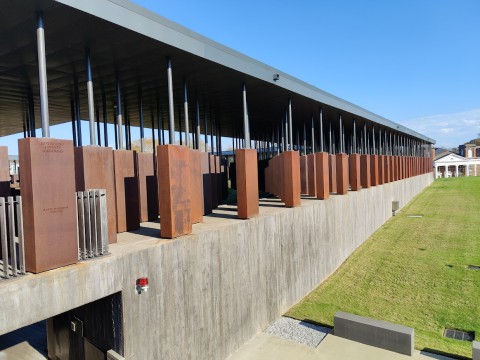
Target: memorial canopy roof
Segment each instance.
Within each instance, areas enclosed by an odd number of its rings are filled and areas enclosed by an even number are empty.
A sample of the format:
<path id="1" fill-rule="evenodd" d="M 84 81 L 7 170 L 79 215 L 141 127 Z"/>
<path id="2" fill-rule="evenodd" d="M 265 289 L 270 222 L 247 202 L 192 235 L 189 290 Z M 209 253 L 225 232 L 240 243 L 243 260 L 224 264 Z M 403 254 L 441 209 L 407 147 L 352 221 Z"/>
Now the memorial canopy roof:
<path id="1" fill-rule="evenodd" d="M 195 109 L 194 100 L 198 97 L 202 114 L 205 109 L 221 126 L 223 136 L 232 136 L 233 132 L 241 129 L 243 112 L 242 103 L 242 83 L 247 84 L 250 125 L 252 133 L 265 132 L 271 134 L 272 126 L 283 117 L 289 98 L 292 98 L 294 127 L 303 128 L 303 123 L 310 121 L 312 115 L 318 118 L 319 108 L 323 110 L 324 122 L 337 121 L 340 113 L 347 128 L 355 117 L 359 126 L 374 124 L 431 143 L 435 141 L 326 92 L 191 31 L 167 19 L 125 0 L 2 0 L 0 16 L 0 117 L 0 136 L 22 131 L 29 98 L 33 99 L 36 117 L 36 128 L 40 126 L 36 31 L 36 11 L 42 11 L 44 15 L 50 118 L 50 125 L 71 121 L 71 100 L 74 96 L 75 82 L 79 85 L 82 118 L 87 118 L 86 74 L 85 56 L 87 47 L 91 53 L 95 101 L 102 114 L 102 96 L 106 99 L 109 123 L 113 121 L 113 109 L 116 99 L 116 78 L 119 77 L 132 125 L 138 124 L 138 95 L 142 93 L 146 125 L 150 123 L 150 115 L 156 116 L 157 103 L 162 116 L 166 119 L 168 108 L 166 58 L 171 57 L 173 70 L 176 123 L 183 104 L 183 82 L 187 81 L 192 119 Z M 273 74 L 280 74 L 276 82 Z M 302 55 L 298 54 L 300 64 Z"/>

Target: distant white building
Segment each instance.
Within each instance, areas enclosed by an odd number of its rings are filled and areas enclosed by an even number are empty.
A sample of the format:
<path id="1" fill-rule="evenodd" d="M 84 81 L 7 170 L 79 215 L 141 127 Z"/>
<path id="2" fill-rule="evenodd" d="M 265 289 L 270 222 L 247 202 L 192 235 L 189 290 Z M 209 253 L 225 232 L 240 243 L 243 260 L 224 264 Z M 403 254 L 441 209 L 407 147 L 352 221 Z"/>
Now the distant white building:
<path id="1" fill-rule="evenodd" d="M 434 170 L 435 178 L 444 178 L 464 176 L 480 176 L 480 158 L 472 157 L 468 158 L 455 154 L 448 152 L 443 153 L 434 162 Z"/>

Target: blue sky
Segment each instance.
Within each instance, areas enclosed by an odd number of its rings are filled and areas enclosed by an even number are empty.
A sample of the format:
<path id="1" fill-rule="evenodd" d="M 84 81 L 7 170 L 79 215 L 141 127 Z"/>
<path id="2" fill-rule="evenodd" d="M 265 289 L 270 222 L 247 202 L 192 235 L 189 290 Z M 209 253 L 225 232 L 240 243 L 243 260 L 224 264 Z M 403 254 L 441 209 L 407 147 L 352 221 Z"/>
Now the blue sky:
<path id="1" fill-rule="evenodd" d="M 300 1 L 294 2 L 266 0 L 221 1 L 217 0 L 201 1 L 134 0 L 134 2 L 201 34 L 367 109 L 437 140 L 437 147 L 454 147 L 479 135 L 480 131 L 480 1 L 476 0 L 361 0 Z M 9 145 L 12 154 L 16 151 L 16 136 L 0 139 L 0 145 Z M 51 129 L 52 136 L 66 137 L 70 124 Z M 84 138 L 88 137 L 87 127 L 84 123 Z M 136 139 L 139 135 L 136 129 L 131 138 Z"/>
<path id="2" fill-rule="evenodd" d="M 273 1 L 226 1 L 212 0 L 206 1 L 134 0 L 134 2 L 210 38 L 376 113 L 436 139 L 439 146 L 452 147 L 476 137 L 480 131 L 480 0 L 387 0 Z"/>

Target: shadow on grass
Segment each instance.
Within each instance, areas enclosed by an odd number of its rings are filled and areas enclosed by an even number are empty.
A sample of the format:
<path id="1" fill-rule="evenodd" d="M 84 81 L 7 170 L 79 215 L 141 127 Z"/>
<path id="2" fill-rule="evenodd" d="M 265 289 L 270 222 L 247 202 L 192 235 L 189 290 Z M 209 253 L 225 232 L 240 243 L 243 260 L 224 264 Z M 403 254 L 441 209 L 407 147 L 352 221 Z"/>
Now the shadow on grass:
<path id="1" fill-rule="evenodd" d="M 425 348 L 421 350 L 421 354 L 428 357 L 433 358 L 431 359 L 443 360 L 447 358 L 450 358 L 464 360 L 470 360 L 471 358 L 449 353 L 434 349 L 429 348 Z"/>

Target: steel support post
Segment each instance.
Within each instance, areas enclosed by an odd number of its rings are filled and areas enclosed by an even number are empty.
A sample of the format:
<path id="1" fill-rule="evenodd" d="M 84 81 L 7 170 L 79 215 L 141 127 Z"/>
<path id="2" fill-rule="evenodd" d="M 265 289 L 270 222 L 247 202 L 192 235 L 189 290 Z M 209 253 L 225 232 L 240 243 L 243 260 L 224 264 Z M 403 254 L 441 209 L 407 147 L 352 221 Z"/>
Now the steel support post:
<path id="1" fill-rule="evenodd" d="M 95 125 L 94 122 L 95 116 L 94 101 L 93 82 L 92 77 L 91 62 L 90 51 L 88 48 L 86 52 L 87 82 L 88 108 L 89 118 L 90 145 L 96 145 Z"/>

